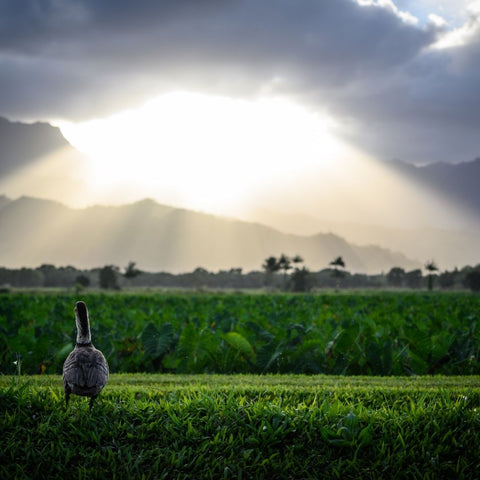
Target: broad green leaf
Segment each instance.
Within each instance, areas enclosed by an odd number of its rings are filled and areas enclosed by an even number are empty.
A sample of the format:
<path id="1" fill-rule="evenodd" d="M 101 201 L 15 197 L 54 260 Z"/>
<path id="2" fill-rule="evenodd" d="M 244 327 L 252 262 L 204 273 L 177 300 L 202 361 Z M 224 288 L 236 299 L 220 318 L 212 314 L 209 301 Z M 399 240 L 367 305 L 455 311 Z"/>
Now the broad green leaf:
<path id="1" fill-rule="evenodd" d="M 255 353 L 249 341 L 243 336 L 237 332 L 227 332 L 223 337 L 228 344 L 233 348 L 239 352 L 249 360 L 249 361 L 254 362 L 255 360 Z"/>
<path id="2" fill-rule="evenodd" d="M 174 339 L 174 333 L 172 325 L 169 323 L 165 323 L 158 329 L 151 321 L 143 330 L 141 338 L 144 350 L 150 355 L 155 358 L 162 356 L 168 351 L 172 344 Z"/>

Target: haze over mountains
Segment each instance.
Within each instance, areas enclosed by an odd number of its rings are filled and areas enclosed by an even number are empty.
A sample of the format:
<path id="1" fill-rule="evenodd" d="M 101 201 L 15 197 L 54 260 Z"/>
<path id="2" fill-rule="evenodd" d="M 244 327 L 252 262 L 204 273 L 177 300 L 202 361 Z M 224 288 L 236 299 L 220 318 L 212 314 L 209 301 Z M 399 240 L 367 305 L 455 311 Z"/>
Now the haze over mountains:
<path id="1" fill-rule="evenodd" d="M 202 213 L 160 205 L 150 199 L 126 205 L 112 207 L 96 206 L 83 209 L 72 209 L 56 202 L 25 197 L 12 201 L 2 198 L 0 210 L 0 264 L 9 267 L 36 266 L 42 263 L 51 263 L 57 265 L 72 265 L 85 268 L 111 264 L 123 266 L 133 259 L 144 270 L 155 271 L 184 272 L 200 267 L 213 271 L 241 267 L 248 271 L 261 269 L 262 262 L 269 256 L 284 253 L 291 255 L 301 254 L 309 268 L 322 269 L 339 254 L 343 255 L 350 271 L 377 273 L 396 265 L 411 269 L 418 265 L 401 254 L 376 247 L 361 247 L 350 244 L 343 239 L 332 234 L 319 234 L 307 237 L 284 234 L 273 229 L 257 224 L 222 218 Z"/>
<path id="2" fill-rule="evenodd" d="M 480 177 L 480 159 L 455 165 L 435 164 L 419 167 L 399 162 L 386 162 L 384 167 L 395 173 L 391 178 L 433 200 L 429 208 L 434 212 L 438 204 L 439 215 L 451 207 L 448 219 L 468 215 L 469 223 L 436 226 L 428 223 L 409 227 L 395 223 L 396 218 L 393 212 L 391 224 L 367 221 L 359 214 L 358 221 L 332 216 L 327 218 L 325 212 L 335 204 L 335 198 L 318 204 L 319 217 L 297 211 L 287 216 L 284 210 L 258 207 L 243 218 L 251 221 L 234 220 L 181 208 L 166 206 L 152 200 L 144 200 L 114 207 L 98 206 L 79 209 L 46 199 L 67 203 L 71 192 L 81 192 L 81 182 L 68 174 L 68 167 L 82 162 L 81 155 L 70 146 L 58 129 L 42 123 L 27 125 L 0 119 L 0 192 L 9 196 L 0 196 L 0 265 L 12 267 L 35 266 L 45 263 L 91 267 L 112 263 L 121 266 L 131 260 L 144 270 L 182 272 L 201 267 L 213 270 L 241 267 L 247 270 L 259 269 L 266 256 L 283 254 L 300 254 L 309 269 L 324 269 L 335 256 L 342 255 L 346 261 L 348 270 L 367 273 L 386 271 L 395 266 L 411 269 L 420 267 L 429 259 L 434 259 L 442 270 L 480 263 L 479 244 L 480 195 L 476 192 Z M 50 170 L 49 180 L 62 188 L 54 195 L 49 195 L 49 183 L 34 170 L 40 159 L 62 152 Z M 378 207 L 389 212 L 388 190 L 386 196 L 379 192 Z M 24 179 L 11 191 L 11 178 Z M 378 189 L 379 185 L 372 182 L 366 189 Z M 351 191 L 353 207 L 357 191 Z M 397 198 L 396 211 L 401 207 Z M 410 206 L 404 212 L 408 218 Z"/>
<path id="3" fill-rule="evenodd" d="M 441 270 L 460 268 L 466 265 L 477 265 L 480 261 L 480 234 L 474 230 L 464 230 L 426 227 L 422 228 L 396 228 L 388 226 L 323 221 L 309 216 L 285 216 L 281 214 L 276 215 L 272 212 L 260 212 L 258 217 L 250 217 L 264 222 L 274 228 L 280 228 L 287 221 L 290 226 L 287 232 L 296 229 L 299 234 L 308 235 L 315 231 L 333 232 L 350 242 L 359 245 L 374 245 L 402 253 L 412 260 L 416 260 L 420 267 L 424 265 L 428 259 L 433 259 Z"/>
<path id="4" fill-rule="evenodd" d="M 466 265 L 474 265 L 480 262 L 480 157 L 472 161 L 455 164 L 436 163 L 422 166 L 417 166 L 398 161 L 386 162 L 387 167 L 396 173 L 403 182 L 407 182 L 414 188 L 429 192 L 433 198 L 440 198 L 459 211 L 458 217 L 452 219 L 452 224 L 435 225 L 434 221 L 414 226 L 352 222 L 326 220 L 306 215 L 287 215 L 270 210 L 253 212 L 249 219 L 261 222 L 284 231 L 284 225 L 289 225 L 288 231 L 294 231 L 302 235 L 310 235 L 316 232 L 333 232 L 349 241 L 359 245 L 375 245 L 401 252 L 410 258 L 415 259 L 423 264 L 426 259 L 434 259 L 443 270 Z M 445 204 L 439 201 L 437 209 L 440 215 Z M 464 223 L 460 218 L 464 214 L 470 219 Z M 416 215 L 414 210 L 411 217 Z"/>

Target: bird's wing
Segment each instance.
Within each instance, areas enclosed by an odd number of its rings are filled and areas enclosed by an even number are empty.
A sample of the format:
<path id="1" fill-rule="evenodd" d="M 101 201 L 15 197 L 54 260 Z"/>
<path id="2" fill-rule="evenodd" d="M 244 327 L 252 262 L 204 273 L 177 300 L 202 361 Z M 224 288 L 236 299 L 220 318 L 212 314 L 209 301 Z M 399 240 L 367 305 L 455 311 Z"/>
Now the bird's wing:
<path id="1" fill-rule="evenodd" d="M 79 348 L 74 350 L 67 358 L 64 364 L 63 371 L 63 380 L 64 384 L 75 385 L 85 388 L 89 388 L 105 384 L 108 379 L 109 373 L 108 365 L 103 355 L 99 350 L 93 349 L 83 349 Z"/>
<path id="2" fill-rule="evenodd" d="M 95 349 L 91 357 L 91 361 L 86 370 L 86 376 L 87 386 L 92 386 L 101 384 L 105 385 L 108 379 L 109 375 L 109 369 L 108 364 L 106 360 L 101 351 Z"/>

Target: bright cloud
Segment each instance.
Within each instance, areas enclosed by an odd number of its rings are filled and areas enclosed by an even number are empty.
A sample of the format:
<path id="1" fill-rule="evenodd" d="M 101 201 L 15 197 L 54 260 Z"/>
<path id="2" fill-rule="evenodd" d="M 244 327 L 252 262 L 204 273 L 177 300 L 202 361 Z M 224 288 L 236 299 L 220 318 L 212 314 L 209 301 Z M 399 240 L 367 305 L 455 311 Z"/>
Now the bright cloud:
<path id="1" fill-rule="evenodd" d="M 294 176 L 315 166 L 329 168 L 344 148 L 329 132 L 331 121 L 324 115 L 313 114 L 285 100 L 273 99 L 250 101 L 182 92 L 157 97 L 134 110 L 126 111 L 108 118 L 76 124 L 64 124 L 60 126 L 68 140 L 89 158 L 90 181 L 97 197 L 101 194 L 113 197 L 120 192 L 124 202 L 126 192 L 137 198 L 139 193 L 165 201 L 174 195 L 175 203 L 219 213 L 224 213 L 241 206 L 242 201 L 270 183 L 276 183 L 283 178 Z"/>
<path id="2" fill-rule="evenodd" d="M 443 160 L 451 162 L 470 160 L 479 155 L 480 103 L 480 34 L 478 29 L 479 1 L 427 0 L 325 0 L 273 1 L 241 0 L 230 2 L 179 0 L 175 2 L 95 2 L 91 0 L 43 2 L 6 0 L 0 4 L 0 94 L 1 114 L 12 119 L 69 121 L 76 122 L 108 117 L 161 95 L 181 90 L 248 101 L 269 97 L 287 98 L 315 113 L 326 113 L 337 122 L 336 132 L 359 149 L 379 158 L 396 158 L 421 163 Z"/>

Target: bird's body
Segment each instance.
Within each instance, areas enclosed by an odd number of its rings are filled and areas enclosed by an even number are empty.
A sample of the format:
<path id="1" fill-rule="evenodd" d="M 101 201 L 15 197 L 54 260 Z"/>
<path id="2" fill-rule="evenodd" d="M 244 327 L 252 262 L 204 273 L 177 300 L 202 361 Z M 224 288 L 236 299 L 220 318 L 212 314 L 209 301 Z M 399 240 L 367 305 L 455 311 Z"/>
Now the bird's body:
<path id="1" fill-rule="evenodd" d="M 90 409 L 95 399 L 107 383 L 109 375 L 109 369 L 108 364 L 102 352 L 94 347 L 91 340 L 88 312 L 87 308 L 84 302 L 77 302 L 75 308 L 75 313 L 77 328 L 77 339 L 75 347 L 64 362 L 63 371 L 63 382 L 65 393 L 65 398 L 67 406 L 69 401 L 70 394 L 90 397 Z"/>
<path id="2" fill-rule="evenodd" d="M 98 395 L 105 385 L 108 378 L 108 365 L 102 353 L 91 344 L 89 345 L 76 345 L 65 361 L 63 369 L 63 381 L 65 389 L 69 389 L 71 393 L 81 396 L 91 396 Z"/>

